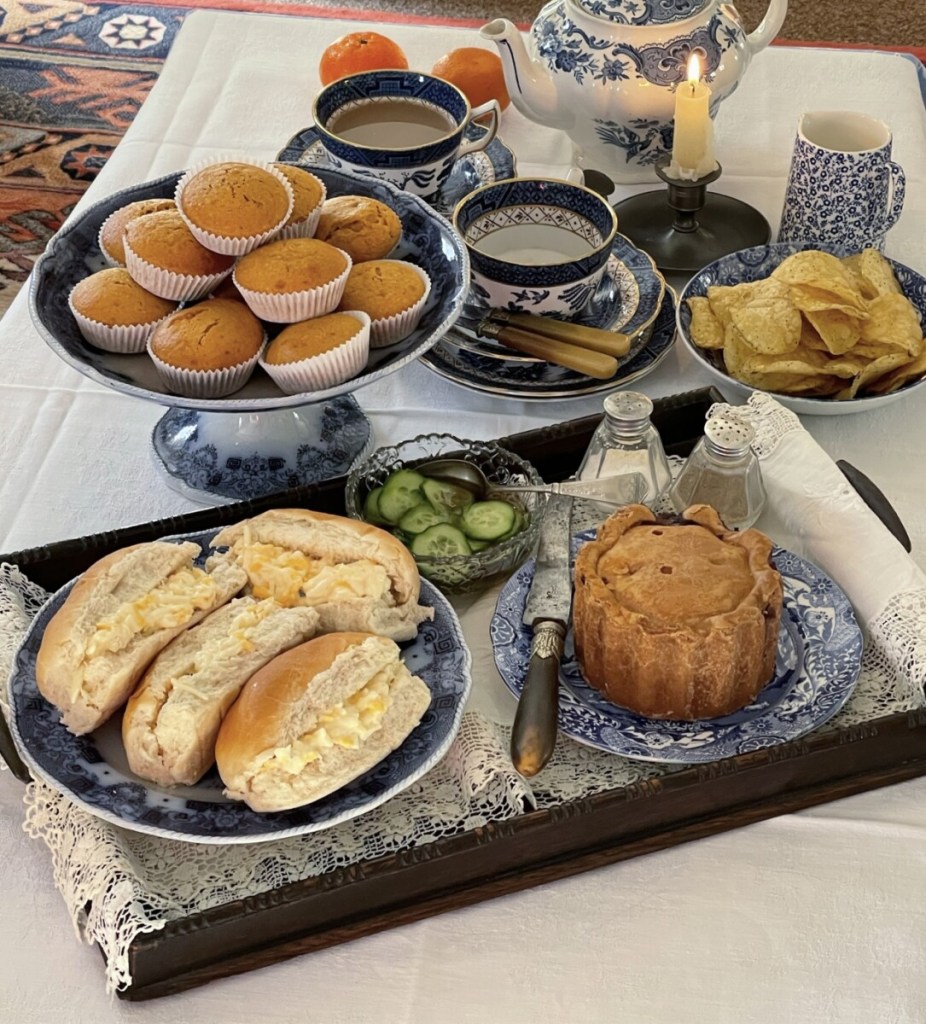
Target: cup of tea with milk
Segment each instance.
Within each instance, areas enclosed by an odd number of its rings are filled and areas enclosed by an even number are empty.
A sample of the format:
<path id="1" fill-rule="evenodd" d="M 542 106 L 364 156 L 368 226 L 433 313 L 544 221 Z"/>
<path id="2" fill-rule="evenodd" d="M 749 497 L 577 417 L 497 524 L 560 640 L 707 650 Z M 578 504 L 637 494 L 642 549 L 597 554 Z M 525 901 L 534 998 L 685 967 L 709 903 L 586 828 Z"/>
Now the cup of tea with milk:
<path id="1" fill-rule="evenodd" d="M 331 165 L 341 170 L 371 175 L 391 182 L 401 189 L 433 200 L 446 180 L 455 161 L 469 153 L 484 149 L 495 137 L 501 111 L 495 99 L 473 109 L 464 94 L 453 85 L 431 75 L 409 70 L 376 70 L 353 75 L 333 81 L 316 96 L 312 111 L 319 137 Z M 466 132 L 473 121 L 479 121 L 480 132 Z"/>
<path id="2" fill-rule="evenodd" d="M 501 180 L 476 189 L 457 204 L 452 222 L 467 246 L 471 268 L 470 302 L 489 307 L 569 318 L 580 312 L 593 296 L 604 275 L 617 231 L 617 215 L 604 198 L 582 185 L 567 180 L 517 177 Z"/>

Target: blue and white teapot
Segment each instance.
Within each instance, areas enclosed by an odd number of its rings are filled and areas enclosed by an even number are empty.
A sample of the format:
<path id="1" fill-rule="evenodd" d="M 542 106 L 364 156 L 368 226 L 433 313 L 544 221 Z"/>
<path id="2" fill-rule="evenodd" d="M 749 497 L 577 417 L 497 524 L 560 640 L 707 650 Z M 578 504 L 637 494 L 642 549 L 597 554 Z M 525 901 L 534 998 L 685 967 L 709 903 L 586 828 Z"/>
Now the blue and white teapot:
<path id="1" fill-rule="evenodd" d="M 606 172 L 617 184 L 656 180 L 653 165 L 671 154 L 675 87 L 686 78 L 689 55 L 699 56 L 703 80 L 712 87 L 711 112 L 734 91 L 752 56 L 773 41 L 787 14 L 787 0 L 772 0 L 762 23 L 748 35 L 735 8 L 721 0 L 550 0 L 540 11 L 531 29 L 529 48 L 515 26 L 506 19 L 495 19 L 481 29 L 482 36 L 495 42 L 501 55 L 507 87 L 514 105 L 528 119 L 564 131 L 574 143 L 576 164 Z"/>

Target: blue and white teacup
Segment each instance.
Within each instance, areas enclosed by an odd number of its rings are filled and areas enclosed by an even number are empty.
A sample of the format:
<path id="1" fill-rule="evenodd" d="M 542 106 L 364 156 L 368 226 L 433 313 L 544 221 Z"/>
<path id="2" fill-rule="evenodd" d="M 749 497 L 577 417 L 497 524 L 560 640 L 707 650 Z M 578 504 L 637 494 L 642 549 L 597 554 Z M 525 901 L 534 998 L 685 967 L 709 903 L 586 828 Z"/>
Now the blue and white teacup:
<path id="1" fill-rule="evenodd" d="M 800 118 L 790 168 L 778 238 L 782 242 L 806 241 L 827 246 L 848 255 L 868 247 L 883 249 L 887 231 L 896 223 L 902 211 L 905 191 L 905 173 L 891 158 L 892 137 L 889 127 L 879 120 L 857 112 L 841 111 L 807 112 Z"/>
<path id="2" fill-rule="evenodd" d="M 605 272 L 617 229 L 617 217 L 612 207 L 599 194 L 579 184 L 557 179 L 514 177 L 483 186 L 458 202 L 452 221 L 467 245 L 471 266 L 471 299 L 488 307 L 550 315 L 567 318 L 579 313 L 593 296 Z"/>
<path id="3" fill-rule="evenodd" d="M 376 70 L 348 76 L 329 84 L 317 96 L 313 105 L 313 118 L 330 164 L 336 168 L 388 180 L 403 190 L 432 200 L 446 181 L 454 162 L 467 154 L 483 149 L 495 138 L 501 111 L 495 99 L 473 109 L 462 91 L 442 79 L 411 70 Z M 478 139 L 464 139 L 469 122 L 483 118 L 485 131 Z"/>

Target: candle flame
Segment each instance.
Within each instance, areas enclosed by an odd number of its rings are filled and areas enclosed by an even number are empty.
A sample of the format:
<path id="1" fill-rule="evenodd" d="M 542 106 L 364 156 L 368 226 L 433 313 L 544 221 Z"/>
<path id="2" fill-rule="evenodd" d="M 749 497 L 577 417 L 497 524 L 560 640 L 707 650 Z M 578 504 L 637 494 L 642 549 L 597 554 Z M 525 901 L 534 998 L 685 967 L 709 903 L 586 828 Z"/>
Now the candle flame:
<path id="1" fill-rule="evenodd" d="M 690 54 L 687 66 L 687 81 L 691 84 L 697 83 L 701 77 L 701 70 L 699 57 L 696 53 Z"/>

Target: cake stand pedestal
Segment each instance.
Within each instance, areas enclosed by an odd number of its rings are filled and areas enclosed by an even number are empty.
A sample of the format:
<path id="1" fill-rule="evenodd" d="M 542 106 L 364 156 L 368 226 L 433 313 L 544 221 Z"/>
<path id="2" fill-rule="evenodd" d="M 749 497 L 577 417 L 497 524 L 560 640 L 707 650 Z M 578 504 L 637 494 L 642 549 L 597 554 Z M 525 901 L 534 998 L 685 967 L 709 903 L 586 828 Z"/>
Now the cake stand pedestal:
<path id="1" fill-rule="evenodd" d="M 321 403 L 271 411 L 212 412 L 204 409 L 172 408 L 156 423 L 151 436 L 151 451 L 169 486 L 191 500 L 212 505 L 250 499 L 297 486 L 317 483 L 347 473 L 355 459 L 373 450 L 372 426 L 351 394 Z"/>

